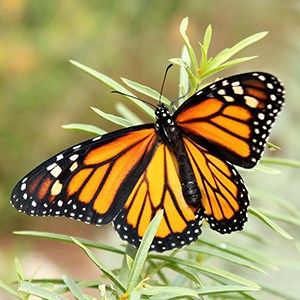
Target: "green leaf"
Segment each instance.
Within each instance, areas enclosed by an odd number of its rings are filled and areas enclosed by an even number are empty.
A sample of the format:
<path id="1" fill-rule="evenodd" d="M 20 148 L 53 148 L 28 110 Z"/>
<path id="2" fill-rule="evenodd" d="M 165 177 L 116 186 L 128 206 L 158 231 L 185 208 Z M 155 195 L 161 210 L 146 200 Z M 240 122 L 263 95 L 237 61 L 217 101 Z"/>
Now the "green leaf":
<path id="1" fill-rule="evenodd" d="M 186 47 L 188 51 L 191 63 L 191 69 L 194 74 L 197 74 L 199 67 L 198 69 L 198 65 L 195 53 L 191 45 L 188 37 L 186 33 L 188 25 L 188 17 L 187 17 L 183 19 L 180 25 L 180 33 L 184 41 Z"/>
<path id="2" fill-rule="evenodd" d="M 256 165 L 254 169 L 251 170 L 255 170 L 266 174 L 277 175 L 282 173 L 281 171 L 275 168 L 270 167 L 263 164 L 262 161 L 257 165 Z"/>
<path id="3" fill-rule="evenodd" d="M 268 164 L 272 164 L 288 166 L 298 168 L 300 168 L 300 161 L 298 160 L 294 160 L 290 159 L 278 158 L 264 157 L 259 160 L 263 163 Z"/>
<path id="4" fill-rule="evenodd" d="M 265 283 L 262 284 L 262 289 L 267 292 L 276 297 L 276 299 L 295 300 L 299 300 L 299 294 L 292 293 L 291 291 L 285 289 L 285 290 L 280 289 L 276 286 L 269 285 Z M 274 299 L 272 298 L 274 297 L 270 298 L 268 299 Z"/>
<path id="5" fill-rule="evenodd" d="M 200 70 L 200 74 L 203 74 L 205 71 L 205 67 L 207 66 L 208 60 L 208 52 L 211 41 L 212 35 L 212 29 L 211 25 L 209 25 L 206 30 L 204 35 L 203 44 L 199 43 L 201 51 L 201 55 Z"/>
<path id="6" fill-rule="evenodd" d="M 198 243 L 200 248 L 202 243 L 203 244 L 211 246 L 211 247 L 219 249 L 225 252 L 230 253 L 238 257 L 240 257 L 246 259 L 247 261 L 251 261 L 262 266 L 268 267 L 269 268 L 273 270 L 278 270 L 278 267 L 272 263 L 268 256 L 262 255 L 262 253 L 261 252 L 257 252 L 256 249 L 250 248 L 252 249 L 246 248 L 244 248 L 239 245 L 236 245 L 228 243 L 223 243 L 210 241 L 206 239 L 198 239 L 196 243 Z"/>
<path id="7" fill-rule="evenodd" d="M 139 290 L 140 294 L 151 296 L 155 296 L 155 299 L 159 300 L 160 299 L 169 299 L 175 297 L 191 297 L 198 298 L 198 294 L 194 290 L 187 288 L 175 286 L 169 287 L 158 286 L 156 287 L 143 288 Z"/>
<path id="8" fill-rule="evenodd" d="M 191 252 L 195 252 L 205 254 L 216 257 L 220 258 L 238 265 L 251 269 L 264 274 L 268 274 L 265 271 L 252 264 L 247 260 L 231 253 L 224 251 L 224 249 L 207 249 L 203 247 L 202 246 L 198 247 L 193 246 L 186 249 L 187 251 Z"/>
<path id="9" fill-rule="evenodd" d="M 249 208 L 249 212 L 258 218 L 275 231 L 279 234 L 287 239 L 292 239 L 294 238 L 290 235 L 283 229 L 269 218 L 262 213 L 252 207 L 253 208 Z"/>
<path id="10" fill-rule="evenodd" d="M 120 291 L 124 293 L 126 291 L 125 287 L 121 281 L 108 269 L 104 266 L 97 256 L 85 246 L 78 240 L 74 238 L 71 239 L 74 241 L 75 245 L 76 244 L 84 251 L 93 262 L 102 272 L 106 277 L 112 281 Z"/>
<path id="11" fill-rule="evenodd" d="M 189 75 L 185 67 L 190 68 L 191 63 L 186 46 L 185 45 L 182 49 L 181 60 L 185 62 L 185 65 L 181 64 L 178 64 L 180 68 L 179 81 L 179 98 L 186 96 L 186 95 L 189 90 Z M 181 101 L 180 101 L 179 104 L 183 102 Z"/>
<path id="12" fill-rule="evenodd" d="M 278 205 L 289 213 L 289 214 L 298 219 L 300 219 L 300 212 L 297 208 L 284 198 L 274 194 L 261 188 L 250 186 L 252 187 L 249 187 L 250 194 L 252 198 L 256 198 L 261 199 L 265 201 L 269 201 L 269 202 L 278 204 Z"/>
<path id="13" fill-rule="evenodd" d="M 22 292 L 39 297 L 43 299 L 52 300 L 67 300 L 67 298 L 65 298 L 53 292 L 41 287 L 39 287 L 31 283 L 24 281 L 20 281 L 20 283 L 19 290 Z"/>
<path id="14" fill-rule="evenodd" d="M 19 260 L 17 259 L 19 258 L 15 258 L 14 263 L 15 263 L 15 267 L 18 277 L 19 280 L 24 280 L 24 277 L 22 267 Z"/>
<path id="15" fill-rule="evenodd" d="M 197 79 L 193 73 L 192 72 L 190 68 L 185 61 L 180 58 L 173 58 L 169 59 L 169 61 L 174 64 L 180 66 L 180 68 L 184 68 L 186 72 L 188 75 L 190 86 L 189 90 L 188 88 L 189 94 L 192 94 L 196 92 L 196 90 L 198 83 Z"/>
<path id="16" fill-rule="evenodd" d="M 166 264 L 165 263 L 164 268 L 169 268 L 182 275 L 194 282 L 198 285 L 200 286 L 202 285 L 199 279 L 190 269 L 191 268 L 187 268 L 180 266 L 179 266 L 176 264 Z"/>
<path id="17" fill-rule="evenodd" d="M 276 150 L 280 150 L 282 149 L 278 146 L 274 144 L 267 141 L 266 143 L 268 148 L 272 150 L 272 149 Z"/>
<path id="18" fill-rule="evenodd" d="M 131 292 L 138 284 L 140 280 L 140 277 L 142 273 L 142 270 L 146 261 L 148 252 L 161 221 L 164 212 L 162 209 L 152 220 L 147 229 L 142 240 L 135 257 L 132 268 L 130 271 L 127 286 L 127 292 Z"/>
<path id="19" fill-rule="evenodd" d="M 253 286 L 249 286 L 229 285 L 223 285 L 217 286 L 207 286 L 195 289 L 200 297 L 200 295 L 219 295 L 221 296 L 227 293 L 240 292 L 250 292 L 259 291 L 261 288 L 257 286 L 257 287 Z"/>
<path id="20" fill-rule="evenodd" d="M 261 32 L 248 37 L 239 42 L 235 45 L 228 49 L 225 49 L 215 56 L 212 60 L 209 69 L 215 68 L 223 64 L 229 59 L 237 53 L 248 46 L 254 43 L 263 38 L 267 35 L 268 32 Z"/>
<path id="21" fill-rule="evenodd" d="M 14 234 L 21 235 L 40 237 L 54 240 L 72 243 L 74 243 L 73 238 L 67 235 L 65 235 L 46 232 L 34 231 L 15 231 Z M 76 236 L 76 240 L 86 246 L 98 249 L 100 249 L 114 253 L 120 254 L 124 254 L 124 250 L 103 244 L 94 242 L 86 239 L 78 238 Z"/>
<path id="22" fill-rule="evenodd" d="M 23 298 L 20 294 L 20 293 L 15 290 L 0 280 L 0 289 L 4 290 L 7 293 L 11 295 L 16 299 L 23 299 Z"/>
<path id="23" fill-rule="evenodd" d="M 122 81 L 131 88 L 137 91 L 138 92 L 143 94 L 157 101 L 161 98 L 162 103 L 169 105 L 170 103 L 170 101 L 165 97 L 161 95 L 160 94 L 160 93 L 149 87 L 136 82 L 125 78 L 121 77 Z"/>
<path id="24" fill-rule="evenodd" d="M 77 130 L 90 133 L 97 135 L 102 135 L 108 132 L 106 132 L 106 131 L 93 125 L 87 124 L 76 123 L 72 123 L 70 124 L 62 125 L 61 127 L 65 129 L 76 130 Z"/>
<path id="25" fill-rule="evenodd" d="M 130 120 L 134 123 L 132 124 L 142 124 L 143 122 L 143 121 L 139 116 L 126 106 L 122 103 L 121 102 L 117 102 L 115 106 L 116 109 L 120 115 L 121 115 L 128 120 Z"/>
<path id="26" fill-rule="evenodd" d="M 205 72 L 200 75 L 199 75 L 198 79 L 201 81 L 211 76 L 216 73 L 224 70 L 230 67 L 232 67 L 236 65 L 241 63 L 246 62 L 255 58 L 257 57 L 255 56 L 249 56 L 251 57 L 246 57 L 235 59 L 233 60 L 216 67 L 212 68 L 210 68 L 210 67 L 205 70 Z"/>
<path id="27" fill-rule="evenodd" d="M 263 208 L 257 208 L 258 211 L 268 217 L 272 219 L 273 219 L 297 226 L 300 226 L 300 220 L 298 217 L 294 217 L 290 215 L 286 215 L 275 212 L 274 211 Z"/>
<path id="28" fill-rule="evenodd" d="M 79 300 L 88 300 L 91 298 L 84 295 L 84 294 L 77 284 L 76 284 L 74 280 L 73 280 L 69 277 L 65 275 L 62 278 L 64 282 L 74 297 Z"/>
<path id="29" fill-rule="evenodd" d="M 215 275 L 218 277 L 224 278 L 242 285 L 248 286 L 252 286 L 258 288 L 259 288 L 258 284 L 255 283 L 249 280 L 243 278 L 234 274 L 218 268 L 210 266 L 207 266 L 201 263 L 198 263 L 194 261 L 190 260 L 186 260 L 178 258 L 170 257 L 163 255 L 159 255 L 151 254 L 150 258 L 154 258 L 160 260 L 167 261 L 167 262 L 186 266 L 201 272 L 210 274 Z"/>
<path id="30" fill-rule="evenodd" d="M 127 89 L 109 77 L 84 65 L 72 60 L 70 60 L 71 63 L 88 74 L 92 76 L 110 88 L 114 90 L 129 95 L 125 97 L 137 106 L 148 115 L 153 116 L 153 111 L 147 105 L 142 102 L 135 99 L 134 100 L 135 95 L 133 94 Z"/>
<path id="31" fill-rule="evenodd" d="M 126 128 L 132 126 L 137 125 L 130 121 L 121 117 L 116 116 L 111 114 L 106 113 L 99 109 L 94 107 L 91 107 L 92 110 L 102 117 L 110 121 L 111 122 Z"/>

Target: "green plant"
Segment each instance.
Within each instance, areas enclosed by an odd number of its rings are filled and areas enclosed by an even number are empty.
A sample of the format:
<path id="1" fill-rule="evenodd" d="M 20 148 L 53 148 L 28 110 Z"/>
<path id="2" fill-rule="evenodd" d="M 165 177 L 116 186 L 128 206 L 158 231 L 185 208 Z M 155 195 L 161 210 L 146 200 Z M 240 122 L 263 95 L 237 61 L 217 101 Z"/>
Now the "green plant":
<path id="1" fill-rule="evenodd" d="M 277 268 L 277 257 L 269 256 L 267 252 L 254 248 L 250 249 L 237 243 L 221 242 L 203 236 L 193 244 L 180 250 L 175 250 L 168 254 L 147 253 L 159 224 L 161 217 L 161 212 L 152 220 L 138 250 L 129 245 L 121 249 L 83 239 L 51 233 L 27 231 L 17 232 L 15 234 L 39 237 L 72 243 L 82 249 L 90 260 L 95 264 L 103 275 L 111 284 L 105 285 L 102 280 L 84 281 L 76 281 L 65 275 L 60 279 L 25 279 L 18 259 L 15 264 L 18 277 L 18 291 L 0 281 L 0 287 L 18 299 L 27 299 L 32 295 L 45 299 L 66 299 L 64 293 L 69 292 L 77 299 L 94 299 L 83 292 L 82 288 L 90 288 L 98 290 L 99 299 L 222 299 L 256 299 L 260 295 L 254 293 L 263 290 L 269 294 L 290 299 L 297 299 L 297 295 L 268 286 L 261 280 L 255 280 L 255 274 L 264 274 Z M 247 38 L 230 48 L 222 51 L 213 58 L 209 58 L 208 53 L 212 35 L 211 26 L 207 28 L 203 41 L 200 45 L 201 59 L 199 63 L 186 33 L 188 22 L 187 17 L 182 21 L 180 32 L 185 44 L 181 58 L 174 58 L 169 60 L 180 67 L 179 99 L 186 98 L 204 86 L 204 80 L 220 71 L 245 61 L 252 60 L 254 56 L 229 60 L 239 51 L 264 37 L 266 33 L 259 33 Z M 249 212 L 264 223 L 283 238 L 292 239 L 290 235 L 274 221 L 279 220 L 299 227 L 300 212 L 286 202 L 275 198 L 269 192 L 251 188 L 250 195 L 263 199 L 268 198 L 285 212 L 280 213 L 262 208 L 250 207 Z M 72 61 L 73 64 L 94 77 L 112 89 L 126 94 L 127 99 L 135 104 L 145 113 L 153 117 L 153 111 L 144 103 L 136 99 L 134 94 L 128 88 L 152 98 L 157 101 L 161 94 L 150 88 L 122 77 L 122 80 L 127 87 L 121 85 L 109 77 L 79 63 Z M 117 108 L 122 117 L 108 114 L 98 109 L 92 108 L 96 113 L 112 122 L 125 127 L 134 125 L 141 122 L 139 117 L 123 105 L 118 104 Z M 122 267 L 112 272 L 89 248 L 101 249 L 109 252 L 113 255 L 123 255 Z M 288 160 L 264 158 L 255 170 L 268 173 L 278 173 L 277 169 L 268 167 L 267 164 L 300 167 L 300 162 Z M 96 134 L 104 134 L 103 130 L 92 125 L 80 124 L 68 124 L 65 128 L 82 130 Z M 222 268 L 211 265 L 209 259 L 216 258 L 228 262 L 236 269 L 233 273 Z M 257 244 L 262 242 L 261 236 L 257 233 L 253 233 L 245 231 L 239 234 L 252 243 Z M 242 270 L 250 270 L 252 279 L 243 276 Z M 169 100 L 161 96 L 161 101 L 170 106 Z"/>

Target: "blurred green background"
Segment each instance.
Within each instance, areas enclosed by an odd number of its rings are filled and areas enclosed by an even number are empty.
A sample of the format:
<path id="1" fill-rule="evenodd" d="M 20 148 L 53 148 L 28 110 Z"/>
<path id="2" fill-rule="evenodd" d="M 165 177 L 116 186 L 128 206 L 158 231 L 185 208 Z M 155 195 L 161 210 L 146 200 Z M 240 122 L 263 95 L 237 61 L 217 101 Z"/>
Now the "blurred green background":
<path id="1" fill-rule="evenodd" d="M 183 17 L 189 16 L 189 37 L 195 48 L 201 40 L 207 25 L 212 24 L 213 34 L 211 56 L 252 34 L 263 31 L 269 31 L 269 35 L 261 41 L 244 50 L 240 55 L 259 55 L 258 59 L 220 73 L 222 77 L 252 70 L 269 72 L 281 78 L 287 90 L 286 107 L 273 128 L 270 141 L 280 146 L 282 150 L 274 154 L 267 150 L 265 154 L 300 160 L 300 104 L 299 100 L 300 56 L 300 0 L 262 0 L 242 1 L 230 0 L 148 1 L 144 0 L 122 1 L 106 0 L 100 1 L 38 0 L 0 0 L 0 178 L 0 278 L 4 280 L 15 279 L 13 261 L 17 255 L 30 276 L 39 268 L 38 275 L 49 277 L 67 273 L 82 279 L 95 278 L 96 270 L 90 270 L 86 260 L 75 246 L 12 235 L 13 230 L 37 229 L 75 235 L 119 245 L 120 241 L 109 226 L 100 229 L 73 221 L 55 218 L 31 218 L 18 213 L 10 207 L 9 200 L 10 193 L 15 183 L 35 166 L 57 152 L 91 136 L 87 134 L 61 129 L 61 125 L 74 122 L 94 124 L 109 131 L 117 128 L 93 113 L 89 107 L 94 106 L 111 113 L 115 113 L 114 104 L 123 97 L 110 94 L 110 90 L 69 63 L 70 58 L 100 71 L 117 80 L 122 76 L 139 82 L 159 90 L 163 74 L 169 58 L 181 56 L 182 42 L 179 32 L 179 26 Z M 282 174 L 274 176 L 252 172 L 242 173 L 248 185 L 263 187 L 300 208 L 299 191 L 299 170 L 281 167 Z M 299 270 L 284 270 L 267 279 L 295 290 L 300 287 L 292 286 L 291 281 Z M 168 77 L 164 93 L 170 100 L 178 96 L 178 70 L 175 66 Z M 280 241 L 288 244 L 282 256 L 291 255 L 299 260 L 299 253 L 295 252 L 295 242 Z M 299 232 L 285 227 L 291 234 L 299 237 Z M 265 203 L 258 203 L 253 200 L 258 207 Z M 73 253 L 66 257 L 64 253 Z M 267 230 L 261 234 L 268 235 Z M 251 229 L 251 215 L 249 225 Z"/>

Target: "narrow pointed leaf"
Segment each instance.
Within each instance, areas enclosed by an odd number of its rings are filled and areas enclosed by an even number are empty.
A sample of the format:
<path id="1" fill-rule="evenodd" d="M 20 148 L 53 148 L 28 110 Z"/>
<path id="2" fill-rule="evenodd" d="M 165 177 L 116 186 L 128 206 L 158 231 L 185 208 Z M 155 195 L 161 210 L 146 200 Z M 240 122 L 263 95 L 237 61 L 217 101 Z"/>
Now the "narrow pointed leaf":
<path id="1" fill-rule="evenodd" d="M 256 42 L 261 39 L 267 35 L 267 32 L 261 32 L 248 37 L 244 39 L 235 45 L 230 48 L 226 49 L 222 51 L 214 57 L 211 64 L 211 68 L 215 68 L 216 66 L 220 66 L 237 53 L 248 46 Z"/>
<path id="2" fill-rule="evenodd" d="M 44 288 L 40 287 L 28 282 L 22 281 L 20 283 L 19 290 L 30 295 L 36 296 L 43 299 L 50 300 L 67 300 L 67 298 L 65 298 L 55 293 Z"/>
<path id="3" fill-rule="evenodd" d="M 140 277 L 141 276 L 143 267 L 147 258 L 147 255 L 151 245 L 160 223 L 164 212 L 161 210 L 153 219 L 148 227 L 146 231 L 139 247 L 136 254 L 131 271 L 130 272 L 128 280 L 127 291 L 129 292 L 131 291 L 138 285 Z"/>
<path id="4" fill-rule="evenodd" d="M 186 46 L 185 46 L 182 48 L 181 61 L 185 61 L 185 66 L 181 65 L 178 66 L 180 66 L 179 85 L 179 97 L 182 97 L 186 95 L 186 94 L 189 90 L 189 77 L 185 67 L 186 65 L 189 69 L 191 64 L 191 63 Z M 182 99 L 179 103 L 183 101 L 185 99 Z"/>
<path id="5" fill-rule="evenodd" d="M 74 243 L 74 241 L 71 237 L 67 235 L 51 233 L 47 232 L 35 231 L 15 231 L 14 234 L 21 235 L 39 237 L 60 241 Z M 97 249 L 100 249 L 114 253 L 120 254 L 124 254 L 124 250 L 114 247 L 99 243 L 94 242 L 86 239 L 78 238 L 76 236 L 76 240 L 83 244 L 83 245 Z"/>
<path id="6" fill-rule="evenodd" d="M 6 284 L 0 280 L 0 289 L 1 289 L 7 293 L 14 297 L 14 299 L 23 299 L 23 295 L 22 297 L 21 294 Z"/>
<path id="7" fill-rule="evenodd" d="M 138 92 L 143 94 L 157 101 L 161 98 L 161 100 L 164 104 L 169 105 L 170 103 L 170 101 L 165 97 L 161 95 L 160 94 L 160 93 L 149 87 L 133 81 L 122 77 L 122 81 L 131 88 L 137 91 Z"/>
<path id="8" fill-rule="evenodd" d="M 153 116 L 153 112 L 147 105 L 142 102 L 130 97 L 130 95 L 135 96 L 134 94 L 133 94 L 127 89 L 114 80 L 109 77 L 78 62 L 71 60 L 70 61 L 71 63 L 88 74 L 92 76 L 110 88 L 114 90 L 128 95 L 126 98 L 143 110 L 146 113 L 151 116 Z"/>
<path id="9" fill-rule="evenodd" d="M 262 159 L 261 157 L 261 162 L 267 164 L 272 164 L 288 166 L 298 168 L 300 168 L 300 162 L 299 160 L 285 159 L 279 158 L 263 157 Z"/>
<path id="10" fill-rule="evenodd" d="M 116 116 L 111 114 L 106 113 L 99 109 L 94 107 L 91 107 L 92 110 L 102 117 L 110 121 L 111 122 L 126 128 L 127 127 L 133 126 L 137 124 L 134 124 L 133 122 L 121 117 Z"/>
<path id="11" fill-rule="evenodd" d="M 201 263 L 198 263 L 194 261 L 181 259 L 179 258 L 169 257 L 161 255 L 152 255 L 151 253 L 151 258 L 155 258 L 160 260 L 167 261 L 171 263 L 177 263 L 177 264 L 186 266 L 199 271 L 205 274 L 206 273 L 210 274 L 215 275 L 218 277 L 224 278 L 242 285 L 250 286 L 259 287 L 256 283 L 249 280 L 243 278 L 234 274 L 218 268 L 210 266 L 207 266 Z"/>
<path id="12" fill-rule="evenodd" d="M 294 238 L 290 235 L 282 228 L 274 222 L 269 218 L 262 213 L 252 207 L 253 208 L 249 208 L 249 212 L 251 213 L 258 218 L 275 231 L 279 234 L 287 239 L 292 239 Z"/>
<path id="13" fill-rule="evenodd" d="M 106 132 L 106 131 L 93 125 L 87 124 L 76 123 L 72 123 L 70 124 L 62 125 L 61 127 L 65 129 L 73 130 L 77 130 L 93 134 L 98 135 L 102 135 L 108 132 Z"/>
<path id="14" fill-rule="evenodd" d="M 188 17 L 187 17 L 183 19 L 180 25 L 180 33 L 183 39 L 188 51 L 190 58 L 191 64 L 191 68 L 194 73 L 197 74 L 198 70 L 198 66 L 196 56 L 194 51 L 191 45 L 188 37 L 186 33 L 188 25 Z"/>
<path id="15" fill-rule="evenodd" d="M 290 215 L 283 214 L 277 213 L 273 211 L 266 209 L 262 208 L 258 208 L 258 212 L 259 211 L 269 218 L 284 222 L 288 224 L 291 224 L 296 226 L 300 226 L 300 219 L 292 216 Z"/>
<path id="16" fill-rule="evenodd" d="M 251 292 L 258 291 L 262 288 L 258 287 L 250 286 L 228 285 L 219 285 L 214 286 L 208 286 L 195 289 L 200 297 L 200 295 L 218 295 L 222 296 L 227 293 L 240 292 Z"/>
<path id="17" fill-rule="evenodd" d="M 273 263 L 269 257 L 265 256 L 260 252 L 258 252 L 254 249 L 244 248 L 239 245 L 235 245 L 233 244 L 216 242 L 210 241 L 206 239 L 200 239 L 196 241 L 198 242 L 196 243 L 200 245 L 201 248 L 201 244 L 209 245 L 210 246 L 232 254 L 238 257 L 241 257 L 249 261 L 251 261 L 262 266 L 264 266 L 269 268 L 273 270 L 278 270 L 278 267 Z"/>
<path id="18" fill-rule="evenodd" d="M 198 298 L 198 294 L 194 290 L 187 288 L 175 286 L 169 287 L 161 287 L 157 286 L 157 287 L 144 288 L 139 290 L 141 294 L 155 297 L 152 299 L 158 299 L 156 300 L 163 299 L 169 299 L 175 297 L 191 297 Z"/>
<path id="19" fill-rule="evenodd" d="M 121 281 L 110 271 L 110 270 L 105 267 L 96 255 L 85 246 L 76 239 L 74 238 L 71 239 L 74 241 L 75 245 L 76 244 L 84 251 L 97 267 L 102 271 L 104 275 L 112 281 L 116 286 L 119 289 L 123 292 L 125 292 L 125 288 Z"/>
<path id="20" fill-rule="evenodd" d="M 142 124 L 143 122 L 143 120 L 135 113 L 125 105 L 123 103 L 119 102 L 117 103 L 116 103 L 115 107 L 119 114 L 121 115 L 128 120 L 132 121 L 134 125 L 135 124 Z"/>
<path id="21" fill-rule="evenodd" d="M 79 300 L 88 300 L 89 298 L 85 296 L 83 292 L 75 282 L 74 280 L 73 280 L 69 277 L 65 275 L 62 278 L 64 282 L 74 297 Z"/>

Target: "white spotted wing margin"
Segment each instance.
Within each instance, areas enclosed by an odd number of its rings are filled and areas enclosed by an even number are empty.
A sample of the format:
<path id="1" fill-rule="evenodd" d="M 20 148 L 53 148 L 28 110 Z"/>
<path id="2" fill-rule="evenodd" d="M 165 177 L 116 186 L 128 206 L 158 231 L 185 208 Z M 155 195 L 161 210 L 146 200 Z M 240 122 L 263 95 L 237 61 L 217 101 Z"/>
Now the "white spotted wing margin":
<path id="1" fill-rule="evenodd" d="M 118 214 L 136 182 L 148 163 L 153 153 L 157 139 L 153 123 L 141 125 L 123 129 L 94 138 L 69 148 L 55 155 L 37 167 L 20 180 L 12 191 L 11 200 L 12 206 L 21 212 L 34 216 L 63 216 L 91 224 L 99 225 L 109 223 Z M 102 193 L 106 193 L 110 198 L 98 196 Z M 120 182 L 117 187 L 109 183 Z M 129 148 L 128 143 L 133 143 Z M 120 162 L 123 168 L 120 170 Z"/>

